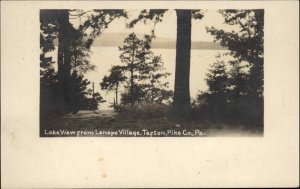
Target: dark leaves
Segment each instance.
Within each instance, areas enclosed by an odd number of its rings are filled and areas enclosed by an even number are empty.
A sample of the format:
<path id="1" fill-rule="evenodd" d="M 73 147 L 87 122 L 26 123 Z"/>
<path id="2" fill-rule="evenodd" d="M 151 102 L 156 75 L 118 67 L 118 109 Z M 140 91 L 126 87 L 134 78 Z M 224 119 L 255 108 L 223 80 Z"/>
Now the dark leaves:
<path id="1" fill-rule="evenodd" d="M 129 23 L 128 27 L 132 28 L 136 24 L 141 21 L 142 22 L 146 23 L 145 24 L 149 21 L 153 21 L 155 23 L 161 22 L 164 15 L 167 10 L 168 9 L 152 9 L 148 10 L 144 9 L 145 10 L 142 10 L 137 18 L 133 20 Z"/>

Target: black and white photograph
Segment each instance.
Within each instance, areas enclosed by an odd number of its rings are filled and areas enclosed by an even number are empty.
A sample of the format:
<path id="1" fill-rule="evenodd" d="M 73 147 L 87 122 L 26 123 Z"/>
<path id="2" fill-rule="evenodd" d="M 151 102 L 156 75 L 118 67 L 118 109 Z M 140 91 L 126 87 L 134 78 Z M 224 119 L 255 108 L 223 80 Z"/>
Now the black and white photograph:
<path id="1" fill-rule="evenodd" d="M 95 9 L 89 10 L 67 9 L 41 9 L 40 14 L 40 137 L 71 136 L 144 136 L 175 137 L 186 136 L 190 137 L 207 136 L 263 136 L 264 106 L 264 9 L 227 9 L 213 10 L 191 9 Z"/>
<path id="2" fill-rule="evenodd" d="M 230 0 L 111 0 L 1 0 L 0 25 L 1 61 L 1 188 L 176 188 L 299 188 L 299 0 L 240 1 Z"/>

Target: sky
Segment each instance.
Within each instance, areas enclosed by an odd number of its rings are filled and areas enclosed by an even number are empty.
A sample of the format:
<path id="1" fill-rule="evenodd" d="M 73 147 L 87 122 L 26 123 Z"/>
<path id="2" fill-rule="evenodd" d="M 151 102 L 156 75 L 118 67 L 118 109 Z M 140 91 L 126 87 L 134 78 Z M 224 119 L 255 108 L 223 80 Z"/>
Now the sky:
<path id="1" fill-rule="evenodd" d="M 166 12 L 163 18 L 163 21 L 157 24 L 155 28 L 155 35 L 158 37 L 163 37 L 176 39 L 177 23 L 175 10 L 171 10 Z M 206 14 L 203 20 L 193 20 L 192 25 L 192 40 L 195 41 L 213 41 L 213 37 L 206 33 L 205 28 L 206 27 L 196 27 L 200 25 L 204 26 L 208 26 L 210 22 L 214 18 L 222 19 L 222 17 L 218 17 L 218 13 L 215 12 L 217 11 L 206 11 Z M 109 32 L 113 33 L 121 31 L 120 30 L 120 25 L 124 24 L 124 27 L 123 32 L 129 33 L 133 31 L 139 31 L 139 33 L 150 33 L 152 28 L 153 28 L 153 24 L 151 22 L 147 25 L 146 25 L 142 22 L 137 23 L 135 27 L 131 29 L 128 29 L 125 27 L 125 19 L 121 19 L 117 21 L 112 23 L 109 28 L 104 32 Z M 130 21 L 132 18 L 136 18 L 139 12 L 139 10 L 134 10 L 136 11 L 129 12 L 129 17 L 126 21 Z M 218 22 L 222 23 L 221 19 Z"/>
<path id="2" fill-rule="evenodd" d="M 216 12 L 219 10 L 204 10 L 204 17 L 200 20 L 192 20 L 192 41 L 213 41 L 213 37 L 207 33 L 205 27 L 213 26 L 216 28 L 221 28 L 227 30 L 232 28 L 230 26 L 223 24 L 224 20 L 220 13 Z M 142 22 L 137 23 L 134 27 L 130 29 L 126 27 L 126 23 L 128 23 L 132 20 L 138 17 L 140 10 L 127 10 L 128 14 L 128 19 L 122 18 L 118 19 L 109 24 L 109 27 L 103 33 L 130 33 L 133 31 L 137 33 L 141 33 L 150 34 L 152 27 L 153 29 L 153 24 L 150 22 L 146 25 Z M 176 29 L 177 23 L 175 10 L 170 10 L 165 13 L 162 22 L 157 23 L 155 30 L 155 36 L 160 37 L 171 38 L 176 39 Z M 78 20 L 71 20 L 74 25 L 78 25 Z M 82 18 L 83 23 L 84 18 Z"/>

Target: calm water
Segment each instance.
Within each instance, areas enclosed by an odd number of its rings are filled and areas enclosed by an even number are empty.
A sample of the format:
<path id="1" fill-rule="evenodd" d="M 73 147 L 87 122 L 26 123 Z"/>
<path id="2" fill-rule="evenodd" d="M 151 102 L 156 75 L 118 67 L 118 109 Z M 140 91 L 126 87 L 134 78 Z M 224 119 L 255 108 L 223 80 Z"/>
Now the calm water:
<path id="1" fill-rule="evenodd" d="M 109 104 L 113 102 L 114 96 L 114 92 L 106 93 L 105 91 L 101 91 L 99 84 L 104 76 L 109 74 L 109 70 L 112 65 L 118 65 L 122 64 L 119 58 L 120 53 L 117 47 L 92 47 L 91 63 L 96 65 L 97 67 L 95 71 L 92 71 L 86 74 L 86 76 L 91 82 L 95 82 L 95 91 L 99 92 L 107 102 L 100 105 L 100 109 L 109 109 Z M 223 53 L 226 51 L 218 50 L 192 50 L 191 52 L 190 87 L 190 93 L 192 98 L 195 98 L 199 90 L 207 90 L 207 86 L 205 80 L 206 74 L 210 64 L 215 61 L 215 56 L 219 53 Z M 156 55 L 161 54 L 165 65 L 166 71 L 172 73 L 167 80 L 170 84 L 169 86 L 173 91 L 174 87 L 175 65 L 175 49 L 152 49 Z"/>
<path id="2" fill-rule="evenodd" d="M 114 65 L 122 65 L 122 64 L 119 58 L 120 53 L 117 47 L 101 47 L 97 46 L 92 48 L 91 63 L 96 65 L 96 70 L 88 72 L 85 76 L 86 78 L 95 83 L 95 91 L 100 93 L 107 102 L 101 104 L 100 109 L 110 109 L 109 107 L 110 103 L 113 103 L 114 97 L 114 92 L 109 92 L 101 91 L 99 84 L 104 76 L 109 74 L 109 69 Z M 220 54 L 227 52 L 223 50 L 197 50 L 191 49 L 191 57 L 190 80 L 190 90 L 191 98 L 195 98 L 199 91 L 199 90 L 203 91 L 207 90 L 207 86 L 205 81 L 206 75 L 208 71 L 209 65 L 213 63 L 216 60 L 215 55 Z M 151 49 L 157 55 L 161 54 L 167 72 L 169 72 L 172 74 L 166 79 L 169 83 L 169 88 L 174 90 L 175 66 L 175 49 Z M 52 57 L 55 62 L 57 57 L 57 52 L 56 50 L 48 54 Z"/>

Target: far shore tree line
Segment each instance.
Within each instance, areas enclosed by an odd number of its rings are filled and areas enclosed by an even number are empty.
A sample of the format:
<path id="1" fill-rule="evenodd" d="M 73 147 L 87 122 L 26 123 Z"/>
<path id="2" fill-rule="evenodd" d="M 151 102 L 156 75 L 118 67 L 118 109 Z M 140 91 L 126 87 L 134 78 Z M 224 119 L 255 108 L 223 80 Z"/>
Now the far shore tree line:
<path id="1" fill-rule="evenodd" d="M 238 116 L 257 119 L 263 117 L 263 63 L 264 11 L 259 9 L 235 10 L 220 10 L 219 12 L 224 18 L 225 24 L 237 27 L 240 30 L 226 31 L 212 27 L 206 29 L 222 46 L 227 47 L 228 52 L 217 57 L 216 62 L 212 64 L 206 78 L 208 91 L 200 91 L 196 99 L 191 102 L 189 90 L 191 39 L 191 19 L 201 19 L 205 14 L 200 10 L 191 10 L 179 9 L 175 10 L 177 17 L 177 30 L 175 84 L 174 91 L 169 90 L 169 84 L 163 80 L 171 75 L 165 70 L 162 58 L 151 51 L 151 43 L 155 35 L 155 27 L 157 23 L 162 21 L 165 14 L 168 10 L 155 9 L 151 10 L 142 10 L 137 18 L 130 22 L 129 27 L 134 27 L 138 22 L 153 23 L 154 27 L 151 34 L 140 39 L 132 32 L 124 41 L 123 46 L 119 47 L 121 65 L 111 67 L 109 75 L 105 76 L 100 84 L 101 89 L 115 93 L 113 108 L 117 110 L 121 107 L 132 107 L 143 104 L 170 104 L 172 114 L 178 117 L 186 118 L 206 116 L 216 118 Z M 61 9 L 62 10 L 41 10 L 40 14 L 41 28 L 41 54 L 40 59 L 41 79 L 41 115 L 47 115 L 53 113 L 65 114 L 71 112 L 75 113 L 82 109 L 97 109 L 98 104 L 104 101 L 101 95 L 88 88 L 90 82 L 83 77 L 85 73 L 92 70 L 96 67 L 89 62 L 90 50 L 94 40 L 115 20 L 122 17 L 127 18 L 127 10 L 97 10 L 85 11 Z M 46 57 L 46 53 L 54 51 L 54 40 L 58 40 L 57 72 L 54 68 L 54 63 L 51 58 Z M 70 22 L 71 19 L 80 19 L 84 17 L 85 21 L 75 28 Z M 222 62 L 223 56 L 230 56 L 235 59 L 228 63 Z"/>

